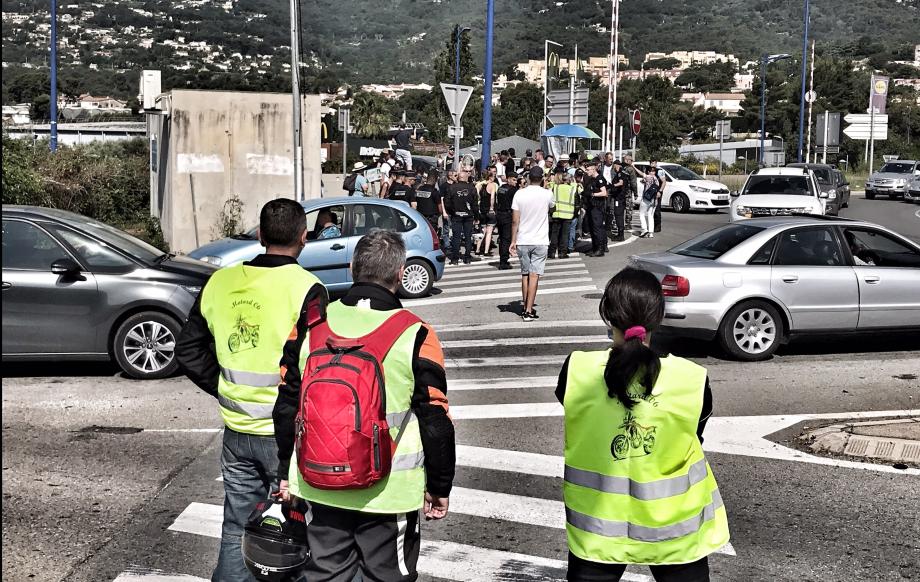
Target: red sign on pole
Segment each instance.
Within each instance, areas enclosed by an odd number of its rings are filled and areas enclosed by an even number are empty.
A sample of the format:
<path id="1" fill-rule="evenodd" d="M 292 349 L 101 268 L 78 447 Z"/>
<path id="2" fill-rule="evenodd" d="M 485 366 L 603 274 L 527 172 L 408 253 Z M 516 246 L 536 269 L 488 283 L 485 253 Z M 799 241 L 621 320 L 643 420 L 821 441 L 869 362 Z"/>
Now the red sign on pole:
<path id="1" fill-rule="evenodd" d="M 634 135 L 638 135 L 640 133 L 641 125 L 641 115 L 639 110 L 634 110 L 632 113 L 632 131 Z"/>

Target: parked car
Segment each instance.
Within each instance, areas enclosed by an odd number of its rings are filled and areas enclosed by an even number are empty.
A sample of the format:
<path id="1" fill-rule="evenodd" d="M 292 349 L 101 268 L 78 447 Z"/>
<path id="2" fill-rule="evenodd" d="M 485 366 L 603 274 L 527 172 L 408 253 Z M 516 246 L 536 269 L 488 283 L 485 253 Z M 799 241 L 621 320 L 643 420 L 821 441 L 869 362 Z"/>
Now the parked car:
<path id="1" fill-rule="evenodd" d="M 905 201 L 914 202 L 920 202 L 920 175 L 918 175 L 913 177 L 911 181 L 908 183 L 908 187 L 904 197 Z"/>
<path id="2" fill-rule="evenodd" d="M 826 213 L 827 192 L 822 192 L 813 172 L 806 168 L 786 167 L 784 168 L 764 168 L 756 170 L 748 177 L 741 191 L 733 194 L 730 216 L 732 222 L 764 216 L 784 216 L 796 214 L 822 215 Z"/>
<path id="3" fill-rule="evenodd" d="M 785 167 L 796 168 L 806 168 L 812 171 L 815 175 L 821 192 L 827 194 L 826 213 L 830 215 L 839 215 L 840 210 L 848 206 L 850 193 L 849 186 L 842 173 L 831 165 L 810 163 L 790 163 Z"/>
<path id="4" fill-rule="evenodd" d="M 903 198 L 908 190 L 907 186 L 913 177 L 920 176 L 920 161 L 906 160 L 888 161 L 867 179 L 865 187 L 865 198 L 872 200 L 877 195 L 887 194 L 890 199 Z"/>
<path id="5" fill-rule="evenodd" d="M 141 379 L 167 377 L 177 369 L 173 351 L 178 333 L 202 286 L 215 268 L 202 262 L 165 253 L 130 235 L 100 222 L 66 211 L 36 207 L 3 205 L 2 210 L 2 361 L 45 360 L 115 360 L 128 376 Z"/>
<path id="6" fill-rule="evenodd" d="M 663 174 L 667 181 L 661 202 L 663 208 L 668 207 L 676 212 L 681 213 L 691 210 L 705 210 L 712 213 L 716 212 L 721 208 L 728 208 L 730 203 L 730 189 L 724 184 L 703 178 L 691 170 L 678 164 L 670 163 L 658 163 L 659 174 Z M 651 165 L 647 162 L 635 162 L 634 166 L 646 173 Z M 640 200 L 644 189 L 643 181 L 638 179 L 638 189 L 636 203 Z"/>
<path id="7" fill-rule="evenodd" d="M 757 219 L 726 225 L 702 234 L 667 251 L 631 256 L 630 264 L 654 273 L 660 279 L 667 302 L 663 330 L 669 334 L 718 341 L 728 353 L 739 360 L 762 360 L 771 356 L 784 341 L 801 334 L 846 333 L 895 329 L 920 330 L 920 245 L 877 224 L 830 217 L 797 216 Z"/>
<path id="8" fill-rule="evenodd" d="M 415 298 L 427 295 L 436 281 L 443 276 L 445 259 L 437 234 L 423 216 L 403 202 L 363 197 L 343 197 L 328 199 L 316 199 L 303 202 L 309 234 L 307 243 L 298 260 L 301 265 L 315 274 L 330 291 L 348 290 L 353 281 L 349 268 L 356 243 L 366 233 L 375 227 L 401 232 L 407 247 L 406 268 L 401 282 L 400 295 L 406 298 Z M 245 232 L 206 244 L 191 252 L 188 256 L 221 267 L 252 259 L 264 250 L 258 240 L 258 227 L 254 227 Z M 323 226 L 317 220 L 321 211 L 329 211 L 341 234 L 334 238 L 317 238 Z"/>

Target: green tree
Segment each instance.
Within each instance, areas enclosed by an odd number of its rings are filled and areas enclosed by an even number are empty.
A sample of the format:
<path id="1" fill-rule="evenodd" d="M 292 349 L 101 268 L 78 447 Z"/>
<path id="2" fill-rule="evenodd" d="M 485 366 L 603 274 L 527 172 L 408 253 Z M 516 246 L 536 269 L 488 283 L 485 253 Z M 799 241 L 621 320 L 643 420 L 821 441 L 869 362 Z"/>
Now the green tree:
<path id="1" fill-rule="evenodd" d="M 653 59 L 645 62 L 642 66 L 646 69 L 673 69 L 679 66 L 682 62 L 678 59 L 665 57 L 667 58 Z"/>
<path id="2" fill-rule="evenodd" d="M 351 110 L 351 122 L 359 136 L 367 138 L 377 138 L 385 136 L 390 126 L 389 104 L 385 97 L 378 94 L 360 91 L 355 93 Z"/>
<path id="3" fill-rule="evenodd" d="M 734 85 L 735 66 L 729 62 L 717 62 L 706 65 L 694 65 L 685 70 L 675 81 L 676 85 L 687 88 L 691 88 L 699 92 L 710 92 L 729 91 Z"/>
<path id="4" fill-rule="evenodd" d="M 455 29 L 451 27 L 451 32 L 440 53 L 435 57 L 434 64 L 435 79 L 434 85 L 437 89 L 442 82 L 451 84 L 455 82 L 456 52 L 456 38 Z M 469 44 L 470 33 L 460 35 L 460 85 L 473 85 L 474 63 Z"/>
<path id="5" fill-rule="evenodd" d="M 526 83 L 521 83 L 516 85 L 508 86 L 501 94 L 499 107 L 493 110 L 493 133 L 498 137 L 517 135 L 531 139 L 539 139 L 539 131 L 542 114 L 542 89 L 534 84 Z"/>

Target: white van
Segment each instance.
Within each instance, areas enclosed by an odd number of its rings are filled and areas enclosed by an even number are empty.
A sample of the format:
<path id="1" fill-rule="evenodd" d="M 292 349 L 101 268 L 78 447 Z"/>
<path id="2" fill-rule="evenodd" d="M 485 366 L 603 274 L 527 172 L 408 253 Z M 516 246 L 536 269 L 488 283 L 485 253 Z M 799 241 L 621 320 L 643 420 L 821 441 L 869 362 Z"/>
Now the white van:
<path id="1" fill-rule="evenodd" d="M 716 212 L 721 208 L 728 208 L 730 204 L 730 190 L 725 184 L 705 179 L 689 169 L 678 164 L 672 163 L 659 162 L 657 166 L 659 170 L 659 177 L 664 176 L 667 181 L 662 198 L 662 208 L 670 208 L 676 212 L 681 213 L 691 210 L 704 210 L 712 213 Z M 643 172 L 647 172 L 651 165 L 647 162 L 634 162 L 635 167 Z M 641 177 L 638 181 L 638 195 L 636 203 L 640 202 L 644 188 Z"/>

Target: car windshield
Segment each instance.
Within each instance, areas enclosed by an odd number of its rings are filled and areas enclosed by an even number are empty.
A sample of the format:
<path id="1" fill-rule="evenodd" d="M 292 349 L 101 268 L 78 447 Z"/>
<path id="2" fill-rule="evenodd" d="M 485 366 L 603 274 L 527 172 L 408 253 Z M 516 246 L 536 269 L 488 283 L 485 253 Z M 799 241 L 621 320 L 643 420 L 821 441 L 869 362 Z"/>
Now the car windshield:
<path id="1" fill-rule="evenodd" d="M 109 245 L 145 262 L 151 262 L 166 256 L 164 252 L 149 244 L 133 236 L 101 222 L 83 217 L 79 221 L 67 219 L 61 220 L 70 226 L 83 231 L 103 241 Z"/>
<path id="2" fill-rule="evenodd" d="M 694 172 L 682 166 L 677 165 L 673 166 L 668 166 L 662 167 L 677 180 L 703 180 L 703 178 Z"/>
<path id="3" fill-rule="evenodd" d="M 822 168 L 812 169 L 817 178 L 819 183 L 824 184 L 832 184 L 831 171 L 828 169 Z"/>
<path id="4" fill-rule="evenodd" d="M 702 234 L 673 248 L 669 252 L 685 256 L 714 260 L 718 258 L 738 245 L 764 229 L 763 227 L 746 224 L 734 224 L 721 227 Z"/>
<path id="5" fill-rule="evenodd" d="M 806 176 L 768 175 L 755 175 L 750 178 L 741 195 L 749 195 L 770 194 L 810 196 L 812 195 L 808 187 Z"/>
<path id="6" fill-rule="evenodd" d="M 910 173 L 913 168 L 913 164 L 907 163 L 898 163 L 890 162 L 883 165 L 883 167 L 878 171 L 881 173 L 899 173 L 897 174 Z"/>

